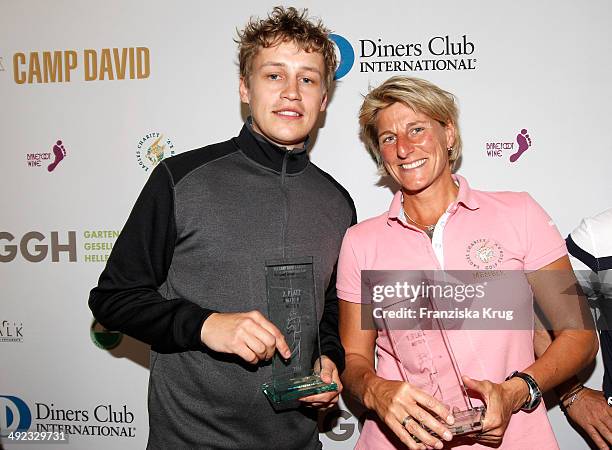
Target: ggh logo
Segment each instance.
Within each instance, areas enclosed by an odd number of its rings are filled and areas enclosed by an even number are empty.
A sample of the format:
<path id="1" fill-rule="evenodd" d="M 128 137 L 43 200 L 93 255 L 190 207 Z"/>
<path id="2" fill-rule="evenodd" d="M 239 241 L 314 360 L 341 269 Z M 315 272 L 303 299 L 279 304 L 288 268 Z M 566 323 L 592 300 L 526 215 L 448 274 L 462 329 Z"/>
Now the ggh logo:
<path id="1" fill-rule="evenodd" d="M 26 232 L 19 241 L 19 244 L 9 244 L 15 240 L 15 236 L 8 232 L 0 231 L 0 262 L 10 262 L 14 260 L 19 252 L 28 262 L 41 262 L 46 258 L 49 252 L 49 247 L 51 250 L 51 258 L 52 262 L 59 262 L 61 252 L 67 252 L 69 261 L 75 263 L 77 259 L 76 244 L 76 231 L 68 231 L 68 242 L 65 244 L 59 242 L 59 232 L 55 231 L 50 233 L 51 242 L 49 246 L 43 242 L 46 238 L 42 233 L 35 231 Z M 3 245 L 2 240 L 10 243 Z"/>
<path id="2" fill-rule="evenodd" d="M 14 396 L 4 396 L 0 395 L 0 436 L 4 437 L 8 436 L 11 432 L 22 432 L 26 431 L 30 428 L 32 421 L 32 416 L 30 410 L 24 401 Z"/>
<path id="3" fill-rule="evenodd" d="M 330 34 L 330 37 L 337 47 L 339 51 L 340 57 L 340 61 L 334 77 L 335 80 L 338 80 L 345 76 L 350 71 L 353 66 L 355 58 L 354 50 L 352 46 L 348 40 L 342 36 L 337 34 Z"/>

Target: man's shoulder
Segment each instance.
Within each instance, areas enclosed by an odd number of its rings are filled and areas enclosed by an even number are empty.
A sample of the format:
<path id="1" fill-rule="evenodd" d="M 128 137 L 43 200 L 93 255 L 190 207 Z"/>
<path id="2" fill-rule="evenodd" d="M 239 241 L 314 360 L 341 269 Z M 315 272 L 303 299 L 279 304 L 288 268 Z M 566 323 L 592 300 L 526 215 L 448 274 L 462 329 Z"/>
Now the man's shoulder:
<path id="1" fill-rule="evenodd" d="M 589 231 L 595 241 L 598 245 L 598 247 L 606 247 L 601 249 L 604 253 L 612 253 L 612 207 L 590 218 L 584 220 L 585 224 L 588 223 Z"/>
<path id="2" fill-rule="evenodd" d="M 573 230 L 566 240 L 570 254 L 583 262 L 592 269 L 596 271 L 600 271 L 600 263 L 605 260 L 606 265 L 612 265 L 612 208 L 593 216 L 584 218 L 578 227 Z"/>
<path id="3" fill-rule="evenodd" d="M 179 154 L 163 160 L 163 164 L 167 167 L 172 177 L 173 183 L 175 186 L 187 175 L 197 169 L 234 153 L 238 151 L 238 147 L 233 142 L 233 138 L 229 140 L 212 144 L 185 152 Z"/>
<path id="4" fill-rule="evenodd" d="M 347 202 L 353 211 L 355 208 L 354 203 L 352 198 L 347 190 L 334 178 L 311 161 L 310 164 L 311 167 L 336 190 L 342 195 Z"/>

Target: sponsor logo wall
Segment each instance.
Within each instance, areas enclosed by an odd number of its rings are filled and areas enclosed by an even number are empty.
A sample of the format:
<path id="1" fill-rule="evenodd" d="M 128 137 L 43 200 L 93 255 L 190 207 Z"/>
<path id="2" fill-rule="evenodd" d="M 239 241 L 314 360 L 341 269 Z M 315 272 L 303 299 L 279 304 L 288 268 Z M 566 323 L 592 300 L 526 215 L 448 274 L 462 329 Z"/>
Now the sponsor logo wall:
<path id="1" fill-rule="evenodd" d="M 237 135 L 248 109 L 240 109 L 234 35 L 250 16 L 261 16 L 276 4 L 265 0 L 248 3 L 231 0 L 220 5 L 190 0 L 171 10 L 137 0 L 57 5 L 52 11 L 37 2 L 6 4 L 0 27 L 0 91 L 3 113 L 0 125 L 3 147 L 0 182 L 0 279 L 3 293 L 0 311 L 0 348 L 3 364 L 0 392 L 0 435 L 12 431 L 65 432 L 69 449 L 145 448 L 147 436 L 148 347 L 94 321 L 86 303 L 140 191 L 153 169 L 166 158 Z M 475 189 L 527 191 L 545 208 L 565 236 L 585 217 L 611 207 L 610 160 L 612 153 L 607 137 L 612 62 L 605 59 L 612 32 L 604 18 L 612 17 L 612 3 L 596 0 L 586 9 L 569 1 L 495 5 L 479 0 L 469 6 L 448 0 L 432 4 L 402 4 L 392 1 L 336 3 L 314 0 L 306 5 L 332 29 L 340 62 L 332 98 L 315 138 L 310 158 L 351 192 L 360 220 L 382 213 L 390 203 L 392 190 L 380 177 L 358 137 L 357 113 L 363 94 L 390 76 L 405 75 L 428 79 L 458 96 L 464 151 L 459 171 Z M 353 449 L 366 414 L 348 401 L 319 417 L 320 436 L 326 450 Z M 491 242 L 483 235 L 464 249 L 466 260 L 479 270 L 495 270 L 503 256 L 504 242 Z M 549 414 L 562 450 L 589 448 L 554 406 Z M 600 361 L 588 382 L 591 387 L 600 386 L 603 370 Z M 14 444 L 2 437 L 3 448 L 40 448 L 35 444 Z M 108 13 L 121 7 L 122 14 Z"/>

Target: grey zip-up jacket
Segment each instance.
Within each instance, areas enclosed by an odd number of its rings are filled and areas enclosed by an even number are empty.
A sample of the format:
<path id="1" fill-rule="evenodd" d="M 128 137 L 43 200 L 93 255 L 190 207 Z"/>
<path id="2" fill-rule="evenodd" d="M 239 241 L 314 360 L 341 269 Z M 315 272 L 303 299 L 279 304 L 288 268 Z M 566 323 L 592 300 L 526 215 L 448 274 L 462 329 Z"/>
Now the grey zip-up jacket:
<path id="1" fill-rule="evenodd" d="M 290 151 L 274 146 L 255 133 L 247 122 L 237 138 L 165 159 L 155 168 L 140 195 L 115 245 L 97 286 L 91 291 L 89 305 L 98 321 L 107 328 L 123 332 L 152 345 L 149 390 L 149 448 L 264 449 L 307 449 L 319 447 L 316 412 L 305 408 L 276 412 L 261 391 L 261 384 L 271 379 L 270 364 L 249 365 L 236 356 L 213 352 L 200 342 L 200 331 L 203 323 L 212 312 L 241 312 L 258 310 L 267 316 L 264 262 L 281 258 L 313 257 L 322 350 L 342 370 L 344 366 L 344 353 L 338 337 L 338 309 L 335 283 L 337 259 L 344 233 L 356 220 L 354 205 L 348 193 L 327 174 L 311 163 L 305 150 Z"/>

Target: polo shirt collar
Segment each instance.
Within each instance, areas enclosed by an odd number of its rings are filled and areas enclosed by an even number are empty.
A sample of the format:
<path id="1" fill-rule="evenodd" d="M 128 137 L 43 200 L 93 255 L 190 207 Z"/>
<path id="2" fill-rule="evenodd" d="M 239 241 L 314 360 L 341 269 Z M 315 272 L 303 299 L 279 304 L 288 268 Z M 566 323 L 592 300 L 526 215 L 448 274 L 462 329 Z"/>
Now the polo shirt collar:
<path id="1" fill-rule="evenodd" d="M 399 214 L 401 210 L 402 206 L 402 202 L 403 196 L 401 189 L 395 193 L 393 198 L 389 209 L 388 216 L 388 220 L 394 219 L 399 220 Z"/>
<path id="2" fill-rule="evenodd" d="M 475 210 L 479 208 L 479 204 L 475 196 L 466 179 L 459 175 L 453 174 L 451 178 L 459 184 L 459 190 L 456 201 L 450 206 L 449 210 L 454 212 L 456 210 L 456 206 L 462 206 L 470 210 Z M 403 194 L 401 190 L 398 190 L 394 196 L 388 212 L 388 220 L 394 219 L 399 221 L 400 214 L 402 207 Z"/>
<path id="3" fill-rule="evenodd" d="M 473 191 L 470 187 L 466 179 L 459 175 L 453 174 L 452 176 L 455 181 L 459 183 L 459 190 L 455 204 L 463 206 L 470 210 L 475 210 L 479 208 L 479 204 L 475 196 Z"/>
<path id="4" fill-rule="evenodd" d="M 304 170 L 309 163 L 309 158 L 307 148 L 308 138 L 303 148 L 296 148 L 292 150 L 274 144 L 253 129 L 252 122 L 252 118 L 248 117 L 239 135 L 235 140 L 236 144 L 247 157 L 266 167 L 280 173 L 283 165 L 283 160 L 287 155 L 286 168 L 287 173 L 292 174 L 298 173 Z"/>

